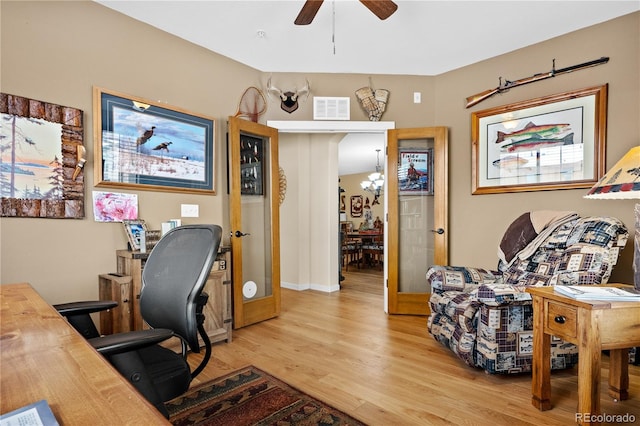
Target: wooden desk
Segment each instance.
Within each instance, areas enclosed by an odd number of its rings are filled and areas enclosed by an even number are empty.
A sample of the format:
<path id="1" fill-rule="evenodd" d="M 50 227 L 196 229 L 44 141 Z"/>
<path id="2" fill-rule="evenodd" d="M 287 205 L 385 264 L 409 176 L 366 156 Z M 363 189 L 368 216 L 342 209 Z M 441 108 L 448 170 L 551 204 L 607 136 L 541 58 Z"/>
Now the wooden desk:
<path id="1" fill-rule="evenodd" d="M 149 403 L 83 338 L 57 312 L 54 308 L 45 302 L 28 283 L 0 285 L 0 356 L 2 371 L 0 378 L 0 413 L 6 413 L 43 399 L 47 401 L 60 425 L 169 424 L 167 420 Z"/>
<path id="2" fill-rule="evenodd" d="M 628 399 L 628 348 L 640 345 L 640 302 L 580 301 L 555 293 L 553 287 L 527 288 L 533 297 L 534 322 L 533 337 L 532 390 L 532 404 L 542 411 L 551 409 L 550 366 L 550 337 L 554 335 L 577 345 L 579 349 L 578 376 L 578 402 L 575 420 L 580 424 L 598 424 L 588 421 L 590 416 L 600 414 L 600 390 L 601 356 L 602 350 L 610 350 L 609 395 L 618 400 Z"/>

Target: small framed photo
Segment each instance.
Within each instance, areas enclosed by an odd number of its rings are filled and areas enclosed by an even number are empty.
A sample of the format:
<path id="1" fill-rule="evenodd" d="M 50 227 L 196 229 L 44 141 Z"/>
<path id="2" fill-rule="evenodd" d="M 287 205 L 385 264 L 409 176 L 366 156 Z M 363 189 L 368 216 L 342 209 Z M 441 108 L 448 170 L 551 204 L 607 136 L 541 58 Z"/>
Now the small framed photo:
<path id="1" fill-rule="evenodd" d="M 122 222 L 126 233 L 128 238 L 131 249 L 135 251 L 140 250 L 141 246 L 141 233 L 144 231 L 146 235 L 147 227 L 144 220 L 123 220 Z"/>
<path id="2" fill-rule="evenodd" d="M 147 230 L 145 234 L 146 238 L 145 237 L 146 245 L 146 251 L 149 252 L 152 250 L 161 238 L 162 235 L 161 230 Z"/>

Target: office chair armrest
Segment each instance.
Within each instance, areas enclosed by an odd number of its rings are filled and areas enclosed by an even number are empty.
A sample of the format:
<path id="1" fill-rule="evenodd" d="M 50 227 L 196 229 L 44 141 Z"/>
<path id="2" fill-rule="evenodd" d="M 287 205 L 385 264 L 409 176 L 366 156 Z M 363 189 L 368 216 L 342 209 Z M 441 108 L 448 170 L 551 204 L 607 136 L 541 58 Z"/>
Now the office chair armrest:
<path id="1" fill-rule="evenodd" d="M 114 301 L 81 301 L 79 302 L 73 302 L 53 305 L 56 310 L 62 315 L 66 317 L 67 316 L 89 314 L 96 312 L 102 311 L 116 307 L 118 303 Z"/>
<path id="2" fill-rule="evenodd" d="M 149 329 L 109 335 L 91 339 L 88 340 L 94 348 L 101 354 L 106 356 L 133 351 L 152 345 L 159 343 L 174 336 L 174 333 L 168 329 Z"/>

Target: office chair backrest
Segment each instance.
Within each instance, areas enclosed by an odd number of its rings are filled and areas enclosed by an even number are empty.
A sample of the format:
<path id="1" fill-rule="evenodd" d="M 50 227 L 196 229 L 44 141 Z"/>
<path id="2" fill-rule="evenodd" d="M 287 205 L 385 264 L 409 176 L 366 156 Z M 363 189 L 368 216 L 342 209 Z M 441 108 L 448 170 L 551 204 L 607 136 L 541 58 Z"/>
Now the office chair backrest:
<path id="1" fill-rule="evenodd" d="M 197 300 L 204 287 L 216 257 L 223 231 L 219 225 L 185 225 L 171 230 L 164 235 L 150 253 L 142 273 L 142 289 L 140 299 L 140 307 L 142 318 L 153 328 L 163 328 L 170 329 L 183 338 L 194 352 L 199 352 L 196 313 Z"/>

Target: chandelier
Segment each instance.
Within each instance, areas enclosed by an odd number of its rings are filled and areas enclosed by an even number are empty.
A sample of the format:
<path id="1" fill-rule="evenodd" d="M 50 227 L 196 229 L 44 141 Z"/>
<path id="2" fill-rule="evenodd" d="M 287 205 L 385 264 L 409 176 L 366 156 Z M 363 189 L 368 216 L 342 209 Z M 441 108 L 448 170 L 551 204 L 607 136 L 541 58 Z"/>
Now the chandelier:
<path id="1" fill-rule="evenodd" d="M 378 198 L 382 193 L 384 182 L 384 176 L 381 172 L 381 169 L 379 161 L 379 157 L 380 149 L 376 149 L 377 155 L 377 161 L 374 174 L 373 172 L 368 176 L 368 180 L 362 181 L 361 184 L 362 189 L 371 193 L 374 194 L 374 199 L 371 205 L 379 204 Z"/>

